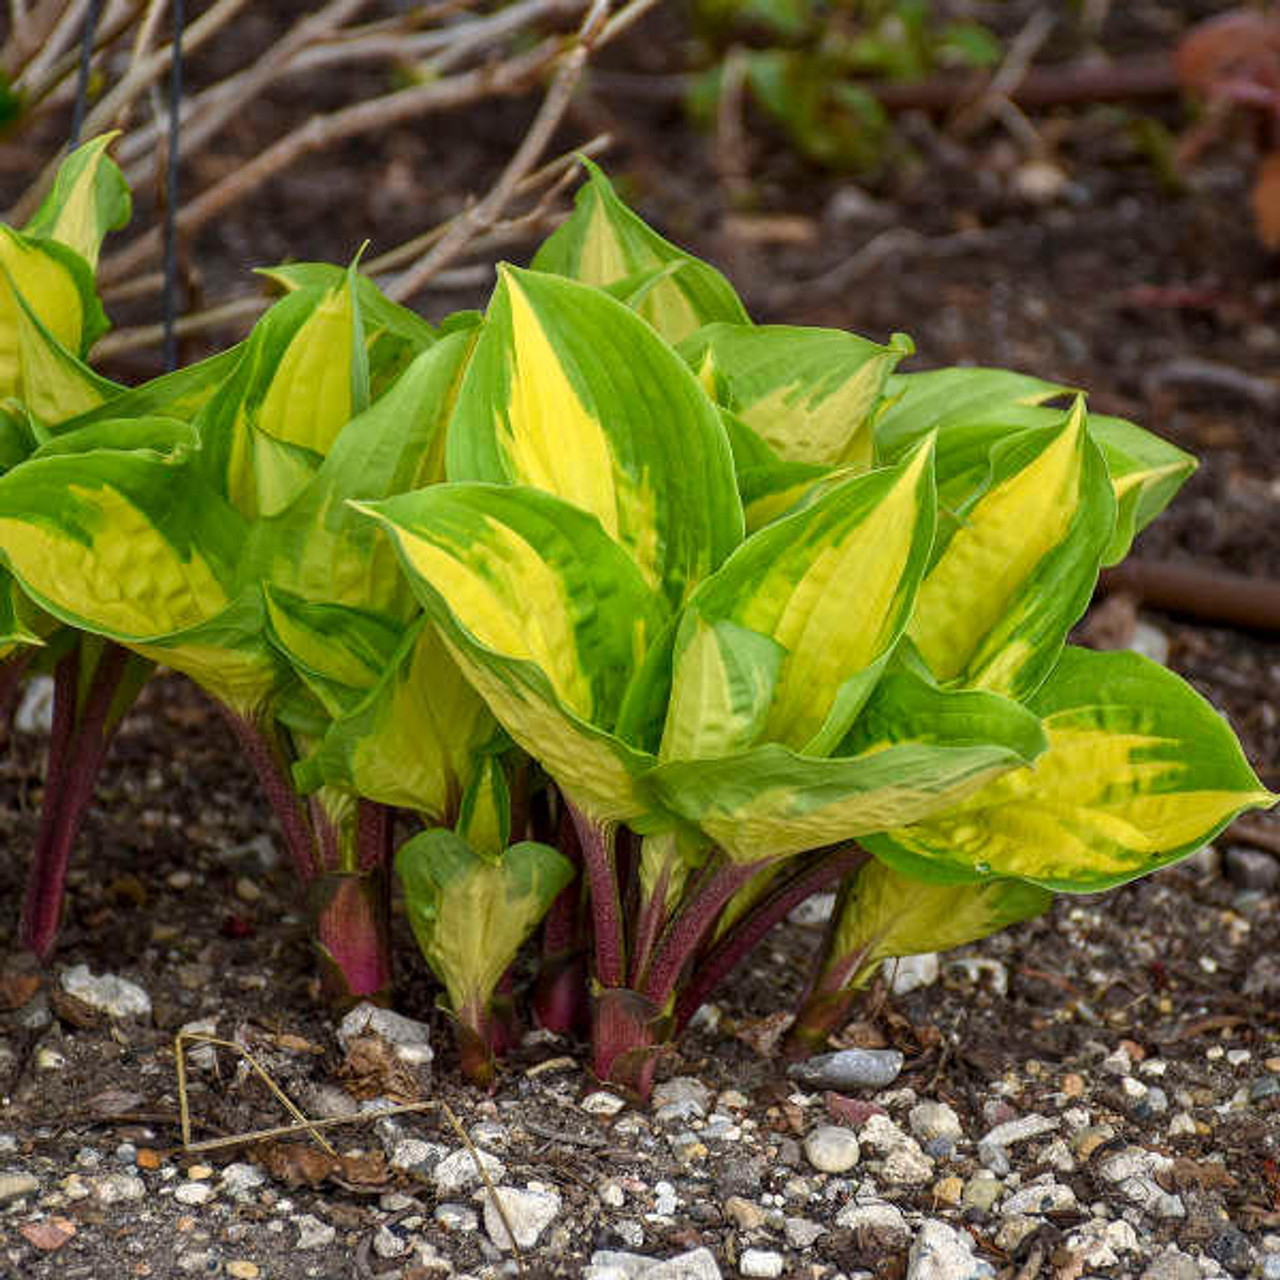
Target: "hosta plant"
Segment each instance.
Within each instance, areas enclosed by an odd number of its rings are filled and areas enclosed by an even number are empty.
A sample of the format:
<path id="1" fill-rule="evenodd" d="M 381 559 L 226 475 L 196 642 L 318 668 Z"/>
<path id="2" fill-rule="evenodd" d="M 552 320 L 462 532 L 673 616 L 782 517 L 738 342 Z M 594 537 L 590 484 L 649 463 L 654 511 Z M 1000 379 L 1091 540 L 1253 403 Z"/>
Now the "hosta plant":
<path id="1" fill-rule="evenodd" d="M 1195 849 L 1246 807 L 1271 804 L 1222 718 L 1174 675 L 1133 654 L 1096 654 L 1067 644 L 1104 564 L 1115 562 L 1191 471 L 1191 458 L 1132 424 L 1090 414 L 1075 391 L 1021 374 L 979 369 L 902 373 L 910 339 L 879 343 L 834 330 L 753 324 L 726 279 L 647 228 L 593 169 L 573 213 L 524 270 L 504 266 L 486 311 L 431 326 L 389 302 L 354 268 L 299 264 L 269 273 L 288 291 L 240 348 L 212 363 L 89 407 L 0 477 L 0 555 L 23 595 L 58 622 L 189 674 L 223 705 L 261 773 L 316 915 L 320 949 L 341 996 L 385 994 L 389 983 L 387 868 L 396 830 L 406 914 L 458 1030 L 464 1068 L 484 1081 L 517 1028 L 514 1006 L 532 966 L 535 1009 L 550 1027 L 571 1031 L 587 1008 L 597 1075 L 644 1094 L 663 1047 L 772 926 L 815 890 L 834 888 L 838 906 L 789 1040 L 790 1052 L 806 1052 L 839 1026 L 881 960 L 968 942 L 1045 909 L 1055 891 L 1094 891 L 1143 875 Z"/>

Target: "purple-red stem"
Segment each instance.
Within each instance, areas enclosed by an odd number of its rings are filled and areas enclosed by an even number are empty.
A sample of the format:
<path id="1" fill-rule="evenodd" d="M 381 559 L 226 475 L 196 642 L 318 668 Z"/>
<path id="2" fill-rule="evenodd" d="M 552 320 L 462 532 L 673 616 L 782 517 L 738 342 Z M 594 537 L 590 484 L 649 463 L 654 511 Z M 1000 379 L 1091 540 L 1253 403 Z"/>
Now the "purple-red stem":
<path id="1" fill-rule="evenodd" d="M 638 913 L 634 954 L 631 959 L 631 987 L 638 989 L 648 969 L 667 914 L 670 873 L 669 865 L 664 864 L 652 894 L 645 900 Z"/>
<path id="2" fill-rule="evenodd" d="M 93 794 L 94 786 L 115 728 L 107 721 L 130 655 L 126 649 L 108 644 L 99 657 L 81 715 L 77 715 L 81 653 L 78 642 L 55 668 L 54 713 L 39 831 L 30 867 L 19 934 L 20 943 L 45 961 L 53 950 L 62 910 L 70 855 Z"/>
<path id="3" fill-rule="evenodd" d="M 622 987 L 625 981 L 625 948 L 617 874 L 614 859 L 617 826 L 611 822 L 597 823 L 571 802 L 566 800 L 578 834 L 588 881 L 595 939 L 596 963 L 596 978 L 603 987 Z"/>
<path id="4" fill-rule="evenodd" d="M 699 884 L 695 893 L 668 928 L 641 989 L 659 1007 L 665 1006 L 680 977 L 726 904 L 753 876 L 767 865 L 768 859 L 751 864 L 729 864 L 719 867 Z"/>
<path id="5" fill-rule="evenodd" d="M 677 999 L 674 1018 L 674 1032 L 678 1034 L 726 976 L 735 969 L 764 937 L 797 906 L 811 895 L 843 877 L 867 860 L 869 855 L 860 848 L 842 847 L 822 855 L 815 864 L 798 872 L 752 908 L 698 963 L 696 974 Z"/>
<path id="6" fill-rule="evenodd" d="M 277 748 L 257 724 L 218 704 L 226 716 L 247 757 L 254 768 L 264 792 L 279 824 L 285 844 L 303 885 L 309 884 L 319 872 L 314 836 L 302 803 L 287 775 L 287 766 Z"/>

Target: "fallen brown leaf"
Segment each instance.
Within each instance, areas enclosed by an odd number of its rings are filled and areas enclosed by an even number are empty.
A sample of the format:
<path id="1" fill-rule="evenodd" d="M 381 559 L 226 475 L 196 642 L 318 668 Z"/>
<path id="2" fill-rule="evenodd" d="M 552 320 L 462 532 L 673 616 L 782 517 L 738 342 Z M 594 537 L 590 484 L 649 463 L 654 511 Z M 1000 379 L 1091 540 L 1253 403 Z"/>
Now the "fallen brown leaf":
<path id="1" fill-rule="evenodd" d="M 40 988 L 42 981 L 38 974 L 7 971 L 0 974 L 0 1011 L 9 1011 L 21 1008 L 33 998 Z"/>
<path id="2" fill-rule="evenodd" d="M 1168 1191 L 1174 1192 L 1192 1188 L 1203 1190 L 1235 1187 L 1236 1181 L 1221 1164 L 1211 1161 L 1199 1162 L 1188 1157 L 1176 1157 L 1168 1168 L 1157 1175 L 1157 1181 Z"/>
<path id="3" fill-rule="evenodd" d="M 345 1088 L 354 1097 L 364 1099 L 376 1097 L 384 1097 L 403 1102 L 417 1102 L 422 1096 L 421 1085 L 412 1069 L 397 1058 L 393 1046 L 377 1033 L 365 1033 L 351 1042 L 344 1062 L 337 1072 Z"/>
<path id="4" fill-rule="evenodd" d="M 251 1156 L 275 1178 L 293 1188 L 305 1185 L 317 1187 L 333 1174 L 341 1172 L 343 1168 L 342 1160 L 308 1144 L 288 1142 L 263 1142 L 250 1148 Z"/>
<path id="5" fill-rule="evenodd" d="M 19 1228 L 20 1234 L 36 1248 L 46 1252 L 56 1251 L 69 1241 L 76 1233 L 76 1226 L 72 1221 L 64 1217 L 53 1217 L 35 1222 L 25 1224 Z"/>
<path id="6" fill-rule="evenodd" d="M 106 1018 L 104 1014 L 78 997 L 57 989 L 51 989 L 49 996 L 49 1003 L 53 1012 L 61 1022 L 77 1029 L 90 1029 L 104 1025 Z"/>

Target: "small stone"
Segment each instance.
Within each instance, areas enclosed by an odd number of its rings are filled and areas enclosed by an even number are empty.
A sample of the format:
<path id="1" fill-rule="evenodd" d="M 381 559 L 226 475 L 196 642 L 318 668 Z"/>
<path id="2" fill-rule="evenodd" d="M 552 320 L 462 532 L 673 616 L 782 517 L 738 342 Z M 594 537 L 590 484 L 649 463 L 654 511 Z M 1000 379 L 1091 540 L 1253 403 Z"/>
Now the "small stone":
<path id="1" fill-rule="evenodd" d="M 368 1002 L 363 1002 L 352 1009 L 343 1017 L 337 1030 L 338 1039 L 345 1051 L 361 1035 L 374 1033 L 395 1046 L 397 1057 L 415 1066 L 429 1065 L 433 1057 L 430 1041 L 430 1026 Z"/>
<path id="2" fill-rule="evenodd" d="M 670 1116 L 665 1117 L 686 1120 L 705 1117 L 712 1105 L 712 1092 L 705 1084 L 693 1077 L 674 1077 L 655 1086 L 651 1096 L 651 1106 L 655 1112 L 662 1113 L 671 1108 Z"/>
<path id="3" fill-rule="evenodd" d="M 784 1256 L 776 1251 L 751 1248 L 743 1251 L 739 1260 L 739 1271 L 742 1276 L 751 1277 L 778 1277 L 782 1275 L 785 1264 Z"/>
<path id="4" fill-rule="evenodd" d="M 1262 1280 L 1280 1280 L 1280 1253 L 1267 1253 L 1262 1260 Z"/>
<path id="5" fill-rule="evenodd" d="M 1063 1076 L 1061 1083 L 1061 1091 L 1067 1098 L 1078 1098 L 1084 1095 L 1085 1089 L 1085 1081 L 1078 1073 L 1069 1073 Z"/>
<path id="6" fill-rule="evenodd" d="M 654 1187 L 655 1196 L 653 1212 L 663 1217 L 669 1217 L 675 1214 L 679 1202 L 674 1188 L 669 1182 L 659 1181 Z"/>
<path id="7" fill-rule="evenodd" d="M 475 1211 L 464 1205 L 446 1202 L 436 1206 L 433 1217 L 437 1224 L 447 1231 L 465 1233 L 475 1231 L 478 1226 L 478 1216 Z"/>
<path id="8" fill-rule="evenodd" d="M 686 1130 L 671 1136 L 669 1143 L 673 1156 L 682 1163 L 691 1163 L 703 1160 L 709 1155 L 709 1151 L 696 1132 Z"/>
<path id="9" fill-rule="evenodd" d="M 1280 859 L 1266 852 L 1240 846 L 1228 846 L 1222 859 L 1226 877 L 1239 889 L 1269 892 L 1280 887 Z"/>
<path id="10" fill-rule="evenodd" d="M 1248 1100 L 1255 1103 L 1280 1095 L 1280 1075 L 1274 1074 L 1269 1074 L 1256 1078 L 1249 1087 Z"/>
<path id="11" fill-rule="evenodd" d="M 961 1200 L 962 1206 L 983 1213 L 989 1212 L 1001 1195 L 1003 1188 L 999 1179 L 986 1169 L 981 1169 L 965 1185 Z"/>
<path id="12" fill-rule="evenodd" d="M 874 1115 L 867 1120 L 860 1132 L 860 1139 L 865 1146 L 883 1158 L 882 1175 L 887 1181 L 911 1184 L 919 1184 L 928 1180 L 933 1174 L 933 1161 L 924 1155 L 917 1142 L 906 1134 L 888 1116 Z"/>
<path id="13" fill-rule="evenodd" d="M 1140 1099 L 1145 1097 L 1148 1091 L 1148 1086 L 1133 1077 L 1127 1076 L 1122 1079 L 1122 1090 L 1128 1099 Z"/>
<path id="14" fill-rule="evenodd" d="M 298 1229 L 298 1236 L 295 1247 L 300 1250 L 323 1248 L 334 1242 L 337 1233 L 334 1227 L 311 1214 L 304 1214 L 296 1217 L 294 1222 Z"/>
<path id="15" fill-rule="evenodd" d="M 238 1259 L 229 1261 L 226 1265 L 226 1274 L 236 1280 L 257 1280 L 261 1273 L 259 1267 L 250 1260 Z"/>
<path id="16" fill-rule="evenodd" d="M 49 1046 L 41 1046 L 37 1049 L 34 1059 L 35 1068 L 39 1071 L 54 1071 L 64 1069 L 66 1065 L 66 1059 L 64 1055 Z"/>
<path id="17" fill-rule="evenodd" d="M 893 994 L 900 996 L 934 985 L 937 981 L 940 973 L 939 956 L 935 953 L 926 953 L 919 955 L 909 956 L 885 960 L 882 965 L 884 976 L 889 983 Z"/>
<path id="18" fill-rule="evenodd" d="M 901 1072 L 904 1061 L 903 1054 L 897 1050 L 848 1049 L 816 1056 L 788 1067 L 788 1075 L 808 1089 L 829 1089 L 841 1092 L 856 1089 L 871 1089 L 884 1088 L 893 1083 Z"/>
<path id="19" fill-rule="evenodd" d="M 1207 1255 L 1236 1275 L 1248 1271 L 1251 1260 L 1251 1247 L 1247 1236 L 1238 1228 L 1229 1223 L 1225 1223 L 1216 1231 L 1206 1247 Z"/>
<path id="20" fill-rule="evenodd" d="M 836 894 L 832 893 L 819 893 L 811 896 L 792 909 L 787 918 L 790 924 L 802 926 L 815 926 L 825 924 L 831 917 L 834 907 Z"/>
<path id="21" fill-rule="evenodd" d="M 93 975 L 87 965 L 82 964 L 65 971 L 60 984 L 66 992 L 98 1010 L 116 1018 L 150 1018 L 152 1011 L 150 996 L 137 984 L 113 974 Z"/>
<path id="22" fill-rule="evenodd" d="M 431 1174 L 437 1168 L 448 1153 L 446 1149 L 439 1144 L 413 1138 L 404 1138 L 394 1142 L 390 1155 L 390 1163 L 393 1168 L 423 1176 Z"/>
<path id="23" fill-rule="evenodd" d="M 1087 1161 L 1093 1153 L 1115 1137 L 1115 1131 L 1108 1125 L 1082 1127 L 1072 1137 L 1072 1148 L 1079 1159 Z"/>
<path id="24" fill-rule="evenodd" d="M 938 1139 L 944 1139 L 954 1143 L 963 1138 L 963 1130 L 956 1112 L 947 1104 L 935 1101 L 923 1101 L 910 1109 L 908 1120 L 912 1132 L 920 1141 L 925 1143 Z"/>
<path id="25" fill-rule="evenodd" d="M 787 1217 L 784 1228 L 786 1241 L 790 1247 L 800 1250 L 809 1249 L 819 1238 L 827 1233 L 827 1228 L 808 1219 L 797 1217 Z"/>
<path id="26" fill-rule="evenodd" d="M 54 697 L 54 679 L 45 673 L 28 676 L 22 689 L 22 697 L 13 718 L 13 726 L 18 732 L 26 734 L 48 734 L 52 732 Z"/>
<path id="27" fill-rule="evenodd" d="M 1195 1135 L 1197 1131 L 1196 1121 L 1186 1110 L 1175 1115 L 1169 1124 L 1168 1133 L 1172 1137 Z"/>
<path id="28" fill-rule="evenodd" d="M 932 1188 L 932 1194 L 939 1203 L 951 1206 L 959 1205 L 965 1184 L 962 1179 L 954 1175 L 937 1181 Z"/>
<path id="29" fill-rule="evenodd" d="M 221 1172 L 220 1185 L 223 1191 L 234 1198 L 239 1199 L 248 1195 L 266 1181 L 266 1175 L 262 1170 L 254 1165 L 242 1162 L 235 1162 L 225 1167 Z"/>
<path id="30" fill-rule="evenodd" d="M 982 1141 L 1006 1148 L 1056 1130 L 1060 1126 L 1057 1119 L 1037 1114 L 1031 1114 L 996 1126 L 987 1133 Z"/>
<path id="31" fill-rule="evenodd" d="M 804 1153 L 810 1164 L 820 1172 L 835 1174 L 844 1173 L 858 1164 L 860 1150 L 857 1138 L 852 1130 L 839 1126 L 821 1125 L 809 1133 L 804 1142 Z"/>
<path id="32" fill-rule="evenodd" d="M 389 1259 L 398 1257 L 409 1251 L 411 1245 L 403 1237 L 386 1225 L 381 1225 L 375 1233 L 373 1240 L 373 1250 L 379 1258 Z"/>
<path id="33" fill-rule="evenodd" d="M 580 1105 L 583 1110 L 590 1114 L 608 1117 L 614 1116 L 626 1106 L 625 1101 L 615 1094 L 605 1091 L 594 1091 L 582 1099 Z"/>
<path id="34" fill-rule="evenodd" d="M 39 1189 L 39 1182 L 33 1175 L 19 1173 L 17 1174 L 0 1174 L 0 1203 L 6 1203 L 31 1194 Z"/>
<path id="35" fill-rule="evenodd" d="M 447 1196 L 471 1189 L 484 1181 L 471 1150 L 463 1146 L 435 1164 L 432 1176 L 438 1196 Z M 505 1176 L 506 1168 L 499 1158 L 486 1151 L 477 1149 L 480 1160 L 490 1181 L 496 1184 Z"/>
<path id="36" fill-rule="evenodd" d="M 721 1273 L 713 1255 L 709 1249 L 702 1247 L 656 1263 L 643 1273 L 644 1280 L 721 1280 Z"/>
<path id="37" fill-rule="evenodd" d="M 625 1193 L 620 1184 L 610 1178 L 599 1186 L 597 1194 L 602 1204 L 612 1208 L 622 1208 L 625 1203 Z"/>
<path id="38" fill-rule="evenodd" d="M 178 1187 L 174 1192 L 174 1199 L 179 1203 L 189 1206 L 197 1206 L 205 1204 L 214 1198 L 215 1192 L 214 1188 L 206 1182 L 187 1182 Z"/>
<path id="39" fill-rule="evenodd" d="M 939 1220 L 927 1219 L 922 1224 L 911 1249 L 908 1260 L 907 1280 L 984 1280 L 995 1275 L 994 1269 L 989 1263 L 974 1256 L 972 1239 L 967 1233 L 952 1228 Z"/>
<path id="40" fill-rule="evenodd" d="M 1044 1214 L 1071 1209 L 1076 1206 L 1076 1196 L 1071 1187 L 1050 1180 L 1042 1183 L 1034 1183 L 1024 1187 L 1010 1195 L 1001 1206 L 1001 1215 Z"/>
<path id="41" fill-rule="evenodd" d="M 895 1206 L 886 1202 L 876 1201 L 861 1204 L 851 1201 L 836 1214 L 835 1225 L 853 1231 L 863 1249 L 868 1251 L 872 1249 L 890 1252 L 904 1247 L 910 1242 L 911 1232 L 901 1211 Z"/>
<path id="42" fill-rule="evenodd" d="M 1201 1271 L 1195 1260 L 1176 1248 L 1170 1248 L 1155 1257 L 1142 1273 L 1141 1280 L 1201 1280 Z"/>
<path id="43" fill-rule="evenodd" d="M 495 1192 L 486 1195 L 484 1210 L 485 1228 L 494 1244 L 504 1251 L 512 1250 L 512 1235 L 521 1249 L 532 1248 L 545 1228 L 560 1214 L 561 1198 L 555 1191 L 498 1187 Z M 495 1202 L 495 1194 L 505 1214 L 506 1223 Z M 511 1235 L 506 1231 L 509 1222 Z"/>
<path id="44" fill-rule="evenodd" d="M 1036 1232 L 1042 1224 L 1036 1218 L 1023 1214 L 1012 1214 L 1004 1217 L 994 1237 L 994 1241 L 998 1248 L 1007 1253 L 1011 1253 L 1017 1250 L 1024 1240 Z"/>
<path id="45" fill-rule="evenodd" d="M 748 1231 L 756 1230 L 764 1225 L 766 1215 L 764 1210 L 757 1204 L 740 1196 L 730 1196 L 724 1202 L 722 1207 L 726 1218 L 741 1230 Z"/>
<path id="46" fill-rule="evenodd" d="M 126 1173 L 114 1173 L 93 1181 L 94 1196 L 102 1203 L 109 1204 L 142 1199 L 147 1195 L 146 1187 L 141 1178 Z"/>
<path id="47" fill-rule="evenodd" d="M 598 1250 L 592 1253 L 591 1264 L 583 1271 L 583 1280 L 636 1280 L 655 1265 L 655 1260 L 644 1255 L 614 1250 Z"/>
<path id="48" fill-rule="evenodd" d="M 194 1181 L 206 1181 L 213 1177 L 214 1170 L 211 1166 L 200 1164 L 196 1164 L 188 1168 L 187 1173 L 187 1179 Z"/>
<path id="49" fill-rule="evenodd" d="M 985 1140 L 978 1143 L 977 1154 L 984 1167 L 999 1177 L 1006 1177 L 1011 1171 L 1012 1167 L 1008 1152 L 1003 1146 Z"/>

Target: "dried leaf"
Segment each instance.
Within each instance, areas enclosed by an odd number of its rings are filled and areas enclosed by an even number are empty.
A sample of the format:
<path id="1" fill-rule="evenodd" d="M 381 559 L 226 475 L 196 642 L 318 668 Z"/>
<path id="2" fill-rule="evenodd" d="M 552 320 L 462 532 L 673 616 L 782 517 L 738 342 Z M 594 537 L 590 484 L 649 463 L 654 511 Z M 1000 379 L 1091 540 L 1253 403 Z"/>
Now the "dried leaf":
<path id="1" fill-rule="evenodd" d="M 735 1031 L 735 1037 L 747 1045 L 761 1057 L 768 1058 L 773 1056 L 782 1037 L 789 1028 L 794 1019 L 790 1013 L 779 1012 L 749 1023 L 740 1024 Z"/>
<path id="2" fill-rule="evenodd" d="M 293 1188 L 303 1185 L 316 1187 L 332 1175 L 343 1170 L 342 1160 L 308 1144 L 288 1142 L 263 1142 L 250 1149 L 251 1155 L 275 1178 Z"/>
<path id="3" fill-rule="evenodd" d="M 1236 1181 L 1221 1164 L 1213 1161 L 1199 1162 L 1188 1157 L 1176 1157 L 1168 1168 L 1157 1175 L 1157 1181 L 1168 1191 L 1181 1191 L 1190 1188 L 1205 1190 L 1235 1187 Z"/>
<path id="4" fill-rule="evenodd" d="M 38 974 L 7 971 L 0 973 L 0 1011 L 6 1012 L 18 1009 L 27 1004 L 39 990 L 42 980 Z"/>
<path id="5" fill-rule="evenodd" d="M 62 1247 L 76 1234 L 76 1226 L 72 1221 L 64 1217 L 52 1217 L 22 1225 L 19 1229 L 21 1235 L 34 1247 L 45 1252 L 52 1252 Z"/>
<path id="6" fill-rule="evenodd" d="M 102 1026 L 106 1020 L 105 1015 L 78 997 L 57 989 L 51 989 L 49 996 L 50 1007 L 59 1020 L 65 1024 L 78 1029 L 89 1029 Z"/>
<path id="7" fill-rule="evenodd" d="M 385 1097 L 404 1102 L 418 1101 L 422 1095 L 421 1086 L 412 1069 L 397 1058 L 393 1046 L 377 1033 L 365 1033 L 351 1042 L 344 1062 L 337 1072 L 347 1091 L 354 1097 L 364 1099 L 376 1097 Z"/>
<path id="8" fill-rule="evenodd" d="M 1280 250 L 1280 152 L 1272 152 L 1265 156 L 1259 164 L 1250 198 L 1258 237 L 1268 250 Z"/>
<path id="9" fill-rule="evenodd" d="M 348 1185 L 359 1188 L 383 1188 L 391 1181 L 392 1175 L 382 1154 L 377 1151 L 369 1154 L 340 1156 L 342 1181 Z"/>

